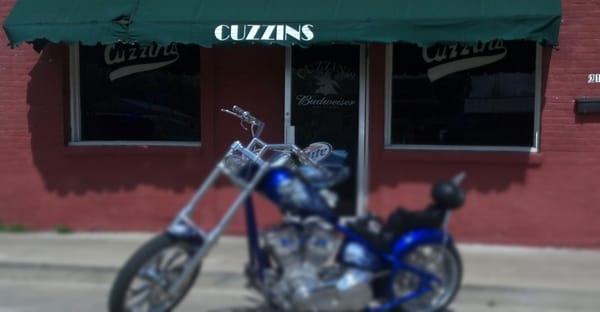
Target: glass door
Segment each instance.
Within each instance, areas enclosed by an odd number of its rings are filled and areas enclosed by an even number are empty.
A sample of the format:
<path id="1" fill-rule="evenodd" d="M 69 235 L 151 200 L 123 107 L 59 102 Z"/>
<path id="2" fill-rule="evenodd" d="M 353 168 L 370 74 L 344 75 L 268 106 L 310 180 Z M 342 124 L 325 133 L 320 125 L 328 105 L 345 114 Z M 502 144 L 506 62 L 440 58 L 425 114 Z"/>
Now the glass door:
<path id="1" fill-rule="evenodd" d="M 292 142 L 303 148 L 314 142 L 327 142 L 331 144 L 334 150 L 341 150 L 347 153 L 347 165 L 350 169 L 351 177 L 333 189 L 340 196 L 337 211 L 340 215 L 354 215 L 357 210 L 357 196 L 360 190 L 357 184 L 359 158 L 359 123 L 361 111 L 363 88 L 362 78 L 361 45 L 332 45 L 306 48 L 295 47 L 288 51 L 288 77 L 286 85 L 287 96 L 286 119 L 286 137 L 288 142 Z"/>

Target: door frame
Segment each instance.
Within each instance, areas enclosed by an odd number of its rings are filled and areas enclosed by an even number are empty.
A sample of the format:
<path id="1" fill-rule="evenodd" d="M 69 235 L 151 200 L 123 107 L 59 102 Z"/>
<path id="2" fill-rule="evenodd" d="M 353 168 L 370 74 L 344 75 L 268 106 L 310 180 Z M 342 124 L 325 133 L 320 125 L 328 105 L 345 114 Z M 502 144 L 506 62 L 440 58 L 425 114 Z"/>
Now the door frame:
<path id="1" fill-rule="evenodd" d="M 368 190 L 369 183 L 368 160 L 368 99 L 368 47 L 364 44 L 360 44 L 359 77 L 359 109 L 357 138 L 358 146 L 357 150 L 356 199 L 355 215 L 361 216 L 367 214 Z M 291 125 L 291 121 L 292 65 L 292 47 L 286 47 L 285 52 L 285 72 L 284 95 L 284 137 L 287 144 L 295 144 L 295 127 Z"/>

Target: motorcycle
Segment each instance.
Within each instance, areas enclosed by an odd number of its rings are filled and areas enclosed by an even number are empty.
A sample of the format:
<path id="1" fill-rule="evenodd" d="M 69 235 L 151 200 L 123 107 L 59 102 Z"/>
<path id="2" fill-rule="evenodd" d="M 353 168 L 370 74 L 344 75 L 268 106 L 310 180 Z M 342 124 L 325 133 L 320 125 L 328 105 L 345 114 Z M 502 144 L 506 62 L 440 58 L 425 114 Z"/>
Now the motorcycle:
<path id="1" fill-rule="evenodd" d="M 138 311 L 172 311 L 185 296 L 198 276 L 203 261 L 240 208 L 245 208 L 249 260 L 245 270 L 249 285 L 261 294 L 269 307 L 276 311 L 398 311 L 431 312 L 444 310 L 453 300 L 460 288 L 462 276 L 462 261 L 447 227 L 451 212 L 463 204 L 466 195 L 460 185 L 466 174 L 461 173 L 451 180 L 434 184 L 431 194 L 433 201 L 425 210 L 413 212 L 399 207 L 386 221 L 370 214 L 353 218 L 341 218 L 335 214 L 336 194 L 330 189 L 350 174 L 344 164 L 345 154 L 323 143 L 313 144 L 303 150 L 292 144 L 269 144 L 259 139 L 265 124 L 240 106 L 221 110 L 240 119 L 242 127 L 250 127 L 253 139 L 245 146 L 239 141 L 234 142 L 190 200 L 182 209 L 165 231 L 145 244 L 128 260 L 115 279 L 109 298 L 109 312 Z M 193 216 L 200 200 L 219 177 L 224 175 L 241 190 L 214 229 L 206 232 L 194 223 Z M 252 196 L 256 190 L 279 206 L 283 216 L 281 223 L 259 232 L 256 221 Z"/>

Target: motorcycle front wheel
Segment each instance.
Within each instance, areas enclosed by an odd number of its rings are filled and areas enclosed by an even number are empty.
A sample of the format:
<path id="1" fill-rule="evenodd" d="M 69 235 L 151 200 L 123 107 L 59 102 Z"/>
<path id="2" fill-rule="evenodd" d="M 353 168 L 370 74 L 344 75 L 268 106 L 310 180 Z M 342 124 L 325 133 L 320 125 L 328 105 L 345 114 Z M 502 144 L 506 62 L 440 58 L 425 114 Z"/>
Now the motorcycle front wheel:
<path id="1" fill-rule="evenodd" d="M 437 312 L 444 311 L 452 302 L 456 296 L 461 286 L 463 269 L 461 257 L 453 243 L 445 244 L 428 244 L 420 246 L 409 253 L 404 259 L 406 263 L 437 276 L 440 281 L 433 284 L 432 289 L 428 292 L 401 305 L 400 311 L 409 312 Z M 417 275 L 407 271 L 397 274 L 394 278 L 393 291 L 396 298 L 402 297 L 408 293 L 417 290 L 421 281 Z"/>
<path id="2" fill-rule="evenodd" d="M 178 294 L 172 296 L 168 294 L 168 290 L 172 284 L 183 272 L 185 264 L 190 260 L 195 250 L 200 246 L 191 244 L 187 242 L 178 240 L 163 232 L 146 243 L 128 260 L 115 279 L 109 298 L 109 312 L 123 312 L 144 311 L 163 312 L 170 311 L 176 307 L 189 291 L 198 275 L 200 270 L 199 265 L 187 279 Z"/>

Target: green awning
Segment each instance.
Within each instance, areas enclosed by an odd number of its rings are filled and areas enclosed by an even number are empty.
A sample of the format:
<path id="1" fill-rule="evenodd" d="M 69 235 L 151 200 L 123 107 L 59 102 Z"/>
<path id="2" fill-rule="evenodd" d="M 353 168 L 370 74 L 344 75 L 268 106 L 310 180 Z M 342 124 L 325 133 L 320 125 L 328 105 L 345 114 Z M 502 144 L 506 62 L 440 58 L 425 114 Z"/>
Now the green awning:
<path id="1" fill-rule="evenodd" d="M 90 45 L 94 45 L 98 42 L 105 43 L 128 40 L 128 28 L 114 21 L 121 17 L 131 15 L 139 0 L 18 0 L 4 23 L 4 29 L 11 44 L 15 45 L 24 42 L 30 42 L 40 39 L 55 42 L 61 42 L 72 43 L 79 42 Z"/>
<path id="2" fill-rule="evenodd" d="M 198 44 L 206 47 L 232 42 L 291 45 L 376 42 L 387 43 L 400 41 L 428 45 L 440 42 L 473 42 L 497 39 L 511 40 L 515 39 L 530 40 L 557 46 L 559 26 L 561 19 L 561 0 L 314 0 L 139 0 L 19 0 L 5 22 L 4 27 L 12 45 L 44 39 L 54 42 L 80 42 L 84 44 L 111 43 L 118 41 L 145 43 L 168 43 L 173 42 Z"/>

